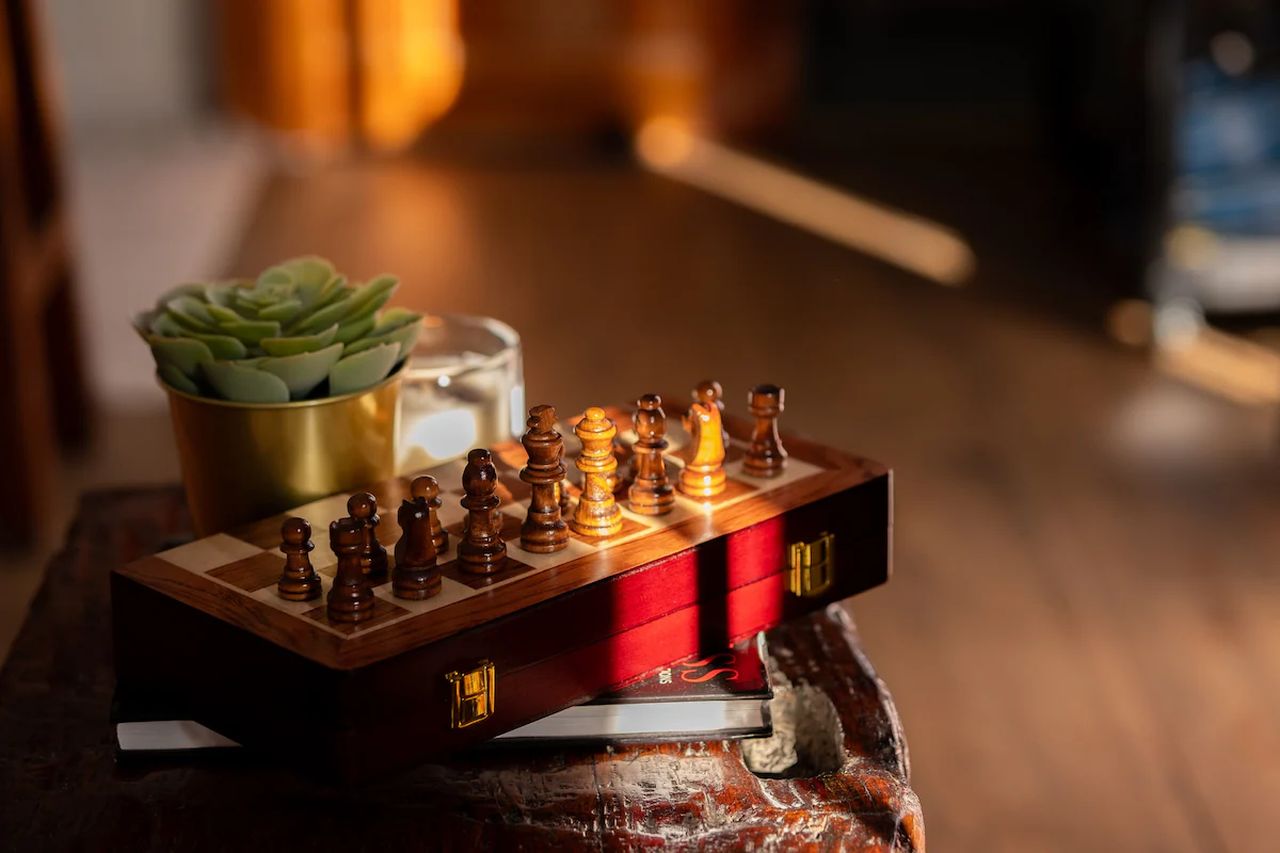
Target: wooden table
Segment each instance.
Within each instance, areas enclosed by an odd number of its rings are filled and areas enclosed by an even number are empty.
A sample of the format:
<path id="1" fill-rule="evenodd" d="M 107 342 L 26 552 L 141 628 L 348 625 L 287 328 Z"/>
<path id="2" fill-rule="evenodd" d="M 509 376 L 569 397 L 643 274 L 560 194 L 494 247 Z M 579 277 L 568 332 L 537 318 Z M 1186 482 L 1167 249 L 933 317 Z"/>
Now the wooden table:
<path id="1" fill-rule="evenodd" d="M 112 686 L 107 578 L 111 566 L 157 550 L 166 541 L 187 535 L 187 517 L 177 488 L 88 493 L 62 553 L 54 560 L 0 679 L 0 847 L 16 849 L 185 850 L 201 848 L 252 849 L 377 849 L 554 847 L 565 850 L 670 846 L 725 850 L 772 843 L 821 849 L 924 850 L 920 803 L 909 786 L 906 746 L 891 699 L 861 651 L 851 621 L 839 607 L 779 628 L 770 634 L 770 647 L 790 683 L 802 686 L 819 721 L 827 699 L 835 713 L 819 728 L 838 744 L 838 760 L 827 772 L 787 779 L 761 779 L 746 769 L 738 743 L 713 742 L 601 750 L 550 750 L 483 753 L 352 790 L 319 785 L 238 752 L 233 759 L 182 765 L 116 766 L 108 717 Z"/>

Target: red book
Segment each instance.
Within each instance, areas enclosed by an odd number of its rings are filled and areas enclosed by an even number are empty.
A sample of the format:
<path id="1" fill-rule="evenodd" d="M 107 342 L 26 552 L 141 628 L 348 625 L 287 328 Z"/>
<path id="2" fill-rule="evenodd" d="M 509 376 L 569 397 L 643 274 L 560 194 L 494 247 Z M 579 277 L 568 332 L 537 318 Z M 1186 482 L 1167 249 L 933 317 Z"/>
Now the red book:
<path id="1" fill-rule="evenodd" d="M 723 739 L 769 736 L 772 732 L 769 714 L 770 689 L 763 634 L 711 656 L 694 656 L 666 668 L 630 686 L 603 695 L 591 701 L 561 711 L 498 736 L 492 743 L 527 743 L 551 740 L 627 742 L 683 741 L 708 738 Z"/>

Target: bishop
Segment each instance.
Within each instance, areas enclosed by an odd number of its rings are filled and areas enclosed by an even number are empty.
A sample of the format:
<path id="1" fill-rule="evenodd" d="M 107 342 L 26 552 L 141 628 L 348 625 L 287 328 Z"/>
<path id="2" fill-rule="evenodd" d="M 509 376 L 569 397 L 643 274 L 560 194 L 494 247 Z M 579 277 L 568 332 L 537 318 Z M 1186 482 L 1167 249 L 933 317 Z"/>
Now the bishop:
<path id="1" fill-rule="evenodd" d="M 663 454 L 669 444 L 666 438 L 666 416 L 661 406 L 661 398 L 655 394 L 647 394 L 637 399 L 637 410 L 634 416 L 634 427 L 638 437 L 633 447 L 632 466 L 632 483 L 629 489 L 629 505 L 633 512 L 648 515 L 661 515 L 671 511 L 675 500 L 674 491 L 668 480 L 666 465 Z"/>
<path id="2" fill-rule="evenodd" d="M 501 499 L 496 495 L 497 473 L 488 449 L 473 449 L 469 454 L 463 474 L 464 497 L 461 501 L 462 506 L 468 510 L 463 537 L 458 547 L 460 564 L 464 570 L 474 574 L 490 574 L 499 571 L 506 556 L 506 545 L 501 536 L 501 517 L 497 510 Z"/>

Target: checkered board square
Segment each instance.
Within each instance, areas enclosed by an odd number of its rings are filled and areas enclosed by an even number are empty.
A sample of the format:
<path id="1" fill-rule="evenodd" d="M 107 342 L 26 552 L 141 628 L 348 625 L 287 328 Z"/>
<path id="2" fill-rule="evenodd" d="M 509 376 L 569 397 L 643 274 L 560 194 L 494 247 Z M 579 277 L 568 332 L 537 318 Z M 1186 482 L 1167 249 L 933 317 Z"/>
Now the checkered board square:
<path id="1" fill-rule="evenodd" d="M 158 553 L 157 558 L 296 618 L 337 637 L 363 635 L 421 617 L 464 606 L 499 588 L 536 582 L 541 575 L 624 543 L 629 543 L 691 519 L 769 494 L 826 471 L 823 467 L 792 456 L 780 476 L 763 480 L 743 473 L 744 443 L 733 440 L 724 465 L 729 482 L 724 493 L 706 503 L 678 494 L 672 512 L 659 517 L 634 514 L 623 504 L 623 528 L 613 536 L 595 540 L 573 534 L 567 548 L 554 554 L 533 554 L 519 548 L 520 527 L 527 512 L 531 488 L 517 476 L 526 459 L 523 448 L 514 441 L 492 449 L 498 472 L 502 538 L 508 543 L 507 559 L 497 572 L 480 577 L 463 571 L 456 556 L 466 510 L 461 507 L 463 462 L 459 460 L 420 473 L 430 473 L 440 482 L 443 504 L 437 514 L 449 535 L 447 547 L 437 556 L 442 576 L 442 592 L 424 601 L 398 600 L 385 580 L 374 586 L 374 617 L 355 625 L 330 622 L 323 598 L 303 603 L 281 599 L 274 588 L 284 561 L 279 549 L 281 523 L 286 516 L 302 516 L 312 524 L 315 547 L 310 557 L 327 593 L 336 570 L 336 559 L 327 545 L 328 523 L 347 514 L 345 494 L 318 500 L 277 516 Z M 412 477 L 402 477 L 371 487 L 380 508 L 379 540 L 391 554 L 401 533 L 394 517 Z M 674 417 L 669 422 L 668 474 L 675 483 L 691 440 Z M 629 470 L 630 446 L 637 438 L 628 412 L 612 408 L 608 411 L 619 427 L 618 449 L 620 475 Z M 559 425 L 565 440 L 571 499 L 578 496 L 580 478 L 571 461 L 581 449 L 572 429 L 577 418 Z"/>

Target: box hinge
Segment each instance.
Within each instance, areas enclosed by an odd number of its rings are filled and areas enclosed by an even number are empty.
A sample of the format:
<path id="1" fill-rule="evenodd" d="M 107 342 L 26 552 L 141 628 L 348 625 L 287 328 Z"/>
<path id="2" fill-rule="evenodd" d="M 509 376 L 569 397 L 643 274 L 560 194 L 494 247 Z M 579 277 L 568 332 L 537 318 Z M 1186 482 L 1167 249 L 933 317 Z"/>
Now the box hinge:
<path id="1" fill-rule="evenodd" d="M 483 659 L 473 668 L 464 672 L 454 671 L 447 673 L 446 677 L 452 688 L 451 715 L 451 729 L 462 729 L 487 719 L 494 712 L 495 694 L 495 668 L 492 662 Z"/>
<path id="2" fill-rule="evenodd" d="M 791 592 L 800 597 L 816 597 L 828 591 L 834 583 L 835 568 L 834 563 L 834 534 L 824 533 L 811 542 L 799 542 L 791 544 L 788 550 L 789 568 L 788 587 Z"/>

